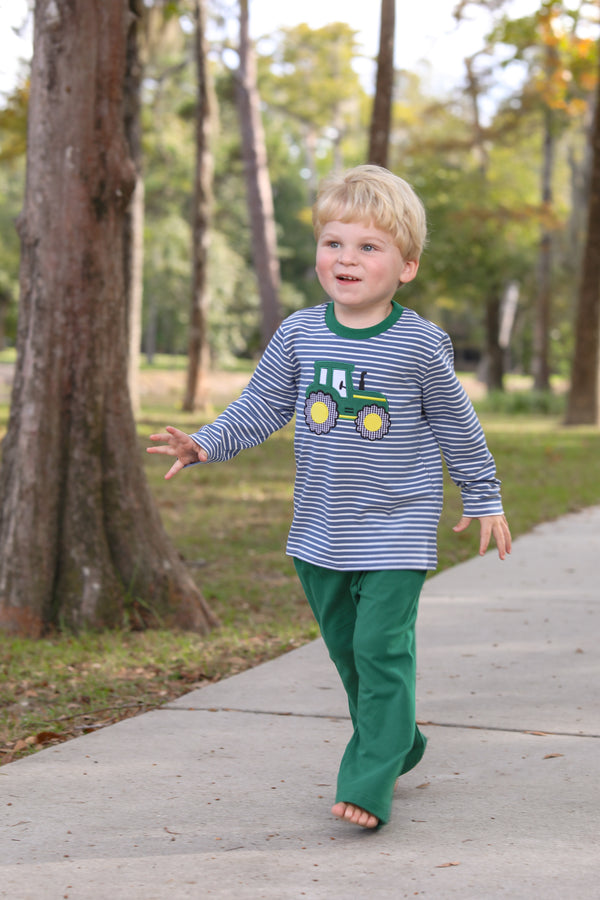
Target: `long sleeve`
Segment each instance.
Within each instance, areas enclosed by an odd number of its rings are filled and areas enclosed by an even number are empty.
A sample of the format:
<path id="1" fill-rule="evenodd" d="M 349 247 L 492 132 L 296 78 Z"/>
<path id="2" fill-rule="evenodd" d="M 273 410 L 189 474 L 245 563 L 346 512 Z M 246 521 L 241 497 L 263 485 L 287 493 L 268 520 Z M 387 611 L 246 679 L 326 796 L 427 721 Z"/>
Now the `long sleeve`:
<path id="1" fill-rule="evenodd" d="M 488 448 L 483 431 L 470 400 L 454 372 L 452 347 L 448 336 L 444 337 L 430 361 L 423 383 L 423 399 L 425 414 L 440 447 L 451 478 L 460 489 L 465 515 L 474 517 L 503 513 L 500 491 L 500 482 L 497 478 L 495 462 Z"/>
<path id="2" fill-rule="evenodd" d="M 299 367 L 286 343 L 284 331 L 281 326 L 270 342 L 249 383 L 239 398 L 230 404 L 227 408 L 212 424 L 205 426 L 190 437 L 206 450 L 209 462 L 225 461 L 234 457 L 243 450 L 262 443 L 274 432 L 285 426 L 293 418 L 298 388 Z"/>

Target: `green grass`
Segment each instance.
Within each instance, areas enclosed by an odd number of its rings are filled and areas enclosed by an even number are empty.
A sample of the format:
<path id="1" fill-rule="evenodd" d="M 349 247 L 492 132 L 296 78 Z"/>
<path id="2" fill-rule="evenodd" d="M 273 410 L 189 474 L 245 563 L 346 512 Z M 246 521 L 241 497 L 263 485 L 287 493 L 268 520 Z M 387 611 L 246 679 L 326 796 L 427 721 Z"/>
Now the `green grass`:
<path id="1" fill-rule="evenodd" d="M 284 548 L 291 514 L 294 467 L 292 448 L 293 430 L 289 426 L 260 447 L 246 452 L 229 463 L 190 470 L 170 482 L 164 482 L 165 460 L 144 455 L 148 477 L 167 529 L 222 625 L 207 637 L 166 630 L 51 636 L 39 642 L 0 636 L 0 763 L 161 704 L 196 686 L 228 676 L 317 637 L 317 630 Z M 600 431 L 583 428 L 562 428 L 558 417 L 496 414 L 482 408 L 481 415 L 488 441 L 497 461 L 507 513 L 515 538 L 540 523 L 600 502 Z M 450 530 L 461 515 L 458 490 L 449 483 L 439 534 L 440 570 L 476 555 L 478 547 L 477 527 L 457 536 Z M 148 442 L 148 435 L 170 422 L 191 432 L 202 420 L 157 401 L 145 409 L 138 424 L 141 452 Z"/>
<path id="2" fill-rule="evenodd" d="M 510 390 L 506 391 L 491 391 L 486 398 L 477 403 L 477 409 L 480 414 L 490 413 L 507 416 L 529 416 L 546 415 L 564 417 L 566 406 L 566 396 L 563 392 L 528 390 Z"/>
<path id="3" fill-rule="evenodd" d="M 11 347 L 0 350 L 0 363 L 5 363 L 14 364 L 16 361 L 16 348 Z"/>

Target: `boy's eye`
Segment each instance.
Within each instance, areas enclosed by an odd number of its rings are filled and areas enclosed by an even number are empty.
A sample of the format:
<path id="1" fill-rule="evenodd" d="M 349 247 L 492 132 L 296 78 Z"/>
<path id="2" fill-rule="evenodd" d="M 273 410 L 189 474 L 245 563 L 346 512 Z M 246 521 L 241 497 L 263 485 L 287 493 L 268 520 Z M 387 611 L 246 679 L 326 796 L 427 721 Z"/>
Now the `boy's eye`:
<path id="1" fill-rule="evenodd" d="M 338 241 L 332 240 L 327 241 L 327 246 L 332 247 L 330 248 L 336 249 L 340 246 Z"/>
<path id="2" fill-rule="evenodd" d="M 376 248 L 371 244 L 365 244 L 362 249 L 365 251 L 369 252 L 374 250 Z"/>

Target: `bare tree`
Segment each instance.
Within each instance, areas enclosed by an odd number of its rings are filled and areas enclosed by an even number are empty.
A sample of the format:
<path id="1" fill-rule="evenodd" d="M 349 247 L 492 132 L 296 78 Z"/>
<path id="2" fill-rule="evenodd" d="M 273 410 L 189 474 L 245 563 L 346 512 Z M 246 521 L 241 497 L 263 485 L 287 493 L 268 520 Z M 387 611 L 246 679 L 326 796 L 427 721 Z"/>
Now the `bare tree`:
<path id="1" fill-rule="evenodd" d="M 182 409 L 189 411 L 206 406 L 208 398 L 207 378 L 209 365 L 208 317 L 208 295 L 207 270 L 212 192 L 213 163 L 210 142 L 212 120 L 205 34 L 206 24 L 205 0 L 195 0 L 194 8 L 195 18 L 195 55 L 197 80 L 196 129 L 196 159 L 194 201 L 192 229 L 192 289 L 190 312 L 186 390 Z"/>
<path id="2" fill-rule="evenodd" d="M 394 45 L 395 23 L 395 0 L 381 0 L 380 34 L 375 95 L 374 99 L 371 122 L 368 161 L 373 164 L 388 167 L 388 158 L 394 79 Z"/>
<path id="3" fill-rule="evenodd" d="M 599 249 L 600 245 L 600 68 L 597 83 L 594 119 L 591 136 L 592 152 L 592 162 L 588 211 L 587 234 L 583 257 L 575 326 L 575 346 L 571 374 L 571 381 L 565 423 L 569 425 L 587 424 L 600 425 L 600 257 Z"/>
<path id="4" fill-rule="evenodd" d="M 34 19 L 34 49 L 28 131 L 28 158 L 24 207 L 19 224 L 22 247 L 21 288 L 16 367 L 9 424 L 0 473 L 0 628 L 37 637 L 50 625 L 107 626 L 122 623 L 125 613 L 144 625 L 153 614 L 165 621 L 204 631 L 216 622 L 164 531 L 144 476 L 127 384 L 127 309 L 124 270 L 124 219 L 136 178 L 125 135 L 124 83 L 130 10 L 128 0 L 37 0 Z"/>
<path id="5" fill-rule="evenodd" d="M 272 192 L 267 162 L 266 144 L 261 115 L 257 83 L 255 51 L 249 35 L 248 0 L 240 0 L 239 68 L 237 75 L 237 94 L 242 136 L 242 146 L 252 238 L 252 250 L 262 308 L 261 340 L 265 347 L 277 328 L 281 319 L 279 295 L 280 273 Z"/>

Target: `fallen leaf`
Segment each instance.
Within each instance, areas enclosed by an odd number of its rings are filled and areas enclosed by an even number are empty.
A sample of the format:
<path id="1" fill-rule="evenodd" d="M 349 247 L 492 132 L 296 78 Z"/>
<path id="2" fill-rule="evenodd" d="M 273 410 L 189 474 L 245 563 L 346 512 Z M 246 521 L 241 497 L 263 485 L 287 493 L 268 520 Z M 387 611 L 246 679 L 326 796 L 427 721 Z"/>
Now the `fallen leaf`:
<path id="1" fill-rule="evenodd" d="M 549 754 L 548 754 L 543 757 L 544 759 L 548 759 L 562 757 L 565 755 L 561 753 L 551 753 Z"/>
<path id="2" fill-rule="evenodd" d="M 459 866 L 461 862 L 455 861 L 457 862 L 448 862 L 434 866 L 437 868 L 441 868 Z"/>
<path id="3" fill-rule="evenodd" d="M 34 739 L 36 744 L 42 744 L 53 740 L 62 741 L 66 740 L 66 735 L 48 731 L 42 731 L 37 734 Z"/>
<path id="4" fill-rule="evenodd" d="M 428 781 L 417 786 L 417 789 L 422 789 L 427 787 L 431 785 L 430 784 Z"/>

